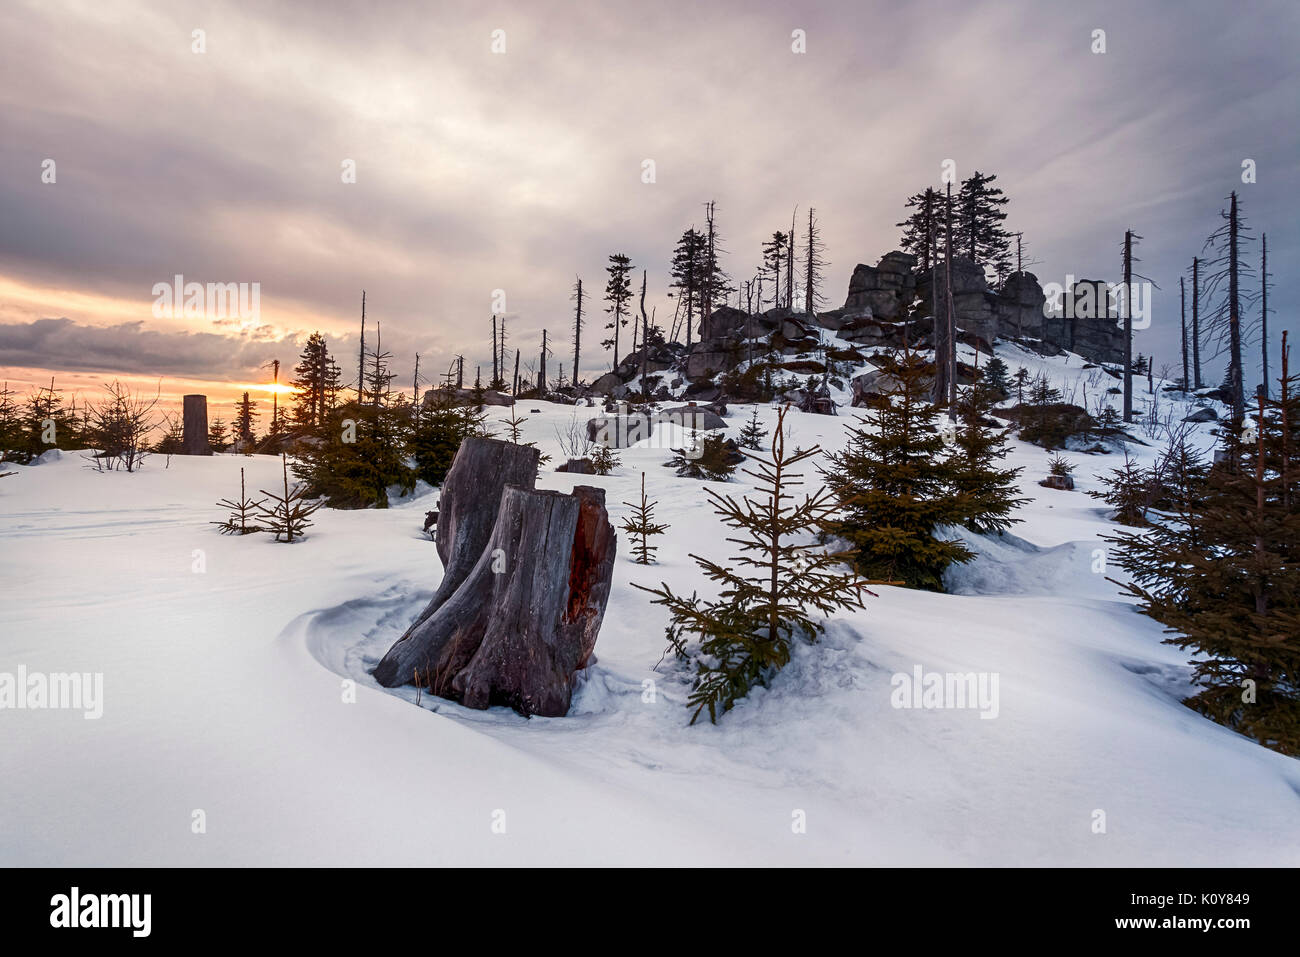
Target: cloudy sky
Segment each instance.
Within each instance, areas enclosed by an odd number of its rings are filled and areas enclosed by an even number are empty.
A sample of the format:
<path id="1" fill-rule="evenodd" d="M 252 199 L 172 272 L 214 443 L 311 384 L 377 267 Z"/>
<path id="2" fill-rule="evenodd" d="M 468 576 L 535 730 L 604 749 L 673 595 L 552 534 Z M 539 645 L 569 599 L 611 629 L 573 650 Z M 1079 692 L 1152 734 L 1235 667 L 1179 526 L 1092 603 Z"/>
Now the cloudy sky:
<path id="1" fill-rule="evenodd" d="M 813 205 L 825 231 L 830 304 L 842 305 L 852 267 L 896 247 L 904 197 L 938 181 L 943 160 L 954 159 L 959 176 L 993 171 L 1011 199 L 1007 227 L 1023 231 L 1041 281 L 1119 277 L 1119 245 L 1126 227 L 1142 234 L 1140 271 L 1158 283 L 1151 329 L 1139 333 L 1134 349 L 1177 362 L 1178 281 L 1236 188 L 1251 226 L 1269 236 L 1272 330 L 1296 329 L 1300 6 L 1294 3 L 819 2 L 275 3 L 5 0 L 0 16 L 0 376 L 21 392 L 54 373 L 67 390 L 88 392 L 115 376 L 174 395 L 202 390 L 219 403 L 268 376 L 269 359 L 291 365 L 307 332 L 324 330 L 341 356 L 354 355 L 362 288 L 407 388 L 416 351 L 427 374 L 444 370 L 455 353 L 488 365 L 493 290 L 505 290 L 510 343 L 535 356 L 543 327 L 561 340 L 554 361 L 569 365 L 570 288 L 576 276 L 602 290 L 607 255 L 622 251 L 649 274 L 650 304 L 670 317 L 666 263 L 675 238 L 715 199 L 731 276 L 752 276 L 762 239 Z M 258 320 L 153 316 L 155 283 L 185 281 L 261 284 Z M 590 377 L 609 365 L 589 326 L 583 372 Z M 1244 159 L 1255 160 L 1256 183 L 1241 182 Z M 806 53 L 792 51 L 793 30 L 805 31 Z M 654 160 L 655 182 L 642 182 L 643 161 Z M 1105 30 L 1105 54 L 1091 52 L 1097 30 Z M 1246 380 L 1259 381 L 1257 349 Z"/>

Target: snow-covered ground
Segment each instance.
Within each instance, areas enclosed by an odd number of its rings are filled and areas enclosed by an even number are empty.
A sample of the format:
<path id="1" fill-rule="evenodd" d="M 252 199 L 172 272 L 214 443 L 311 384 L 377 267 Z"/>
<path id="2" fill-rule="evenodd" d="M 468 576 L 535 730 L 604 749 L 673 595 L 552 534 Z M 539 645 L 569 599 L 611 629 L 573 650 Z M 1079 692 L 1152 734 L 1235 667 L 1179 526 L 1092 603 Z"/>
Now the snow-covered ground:
<path id="1" fill-rule="evenodd" d="M 94 473 L 78 453 L 23 468 L 0 485 L 0 671 L 103 673 L 103 717 L 66 710 L 0 710 L 0 865 L 482 864 L 1300 865 L 1300 765 L 1199 717 L 1178 702 L 1188 692 L 1186 659 L 1095 570 L 1098 535 L 1112 529 L 1101 503 L 1083 494 L 1120 456 L 1073 454 L 1078 492 L 1041 489 L 1048 452 L 1016 442 L 1011 464 L 1022 465 L 1023 522 L 1001 540 L 976 540 L 979 560 L 953 573 L 949 595 L 882 587 L 863 611 L 835 616 L 822 643 L 801 647 L 770 689 L 756 691 L 718 724 L 687 727 L 686 677 L 663 658 L 665 613 L 630 583 L 708 590 L 686 553 L 730 554 L 700 484 L 663 469 L 665 448 L 632 448 L 611 477 L 543 473 L 540 486 L 568 491 L 576 481 L 605 487 L 616 527 L 637 494 L 642 470 L 667 532 L 655 567 L 633 565 L 621 536 L 612 597 L 590 670 L 567 718 L 523 718 L 505 709 L 473 712 L 446 701 L 378 688 L 367 672 L 428 599 L 441 573 L 434 546 L 420 530 L 430 493 L 379 511 L 318 511 L 309 540 L 292 546 L 219 535 L 211 524 L 247 469 L 249 490 L 278 487 L 280 460 L 267 457 L 151 458 L 139 474 Z M 997 712 L 893 708 L 891 677 L 922 671 L 997 675 Z M 556 431 L 568 425 L 573 408 L 523 401 L 525 435 L 561 460 Z M 1009 344 L 998 348 L 1009 367 L 1049 372 L 1065 388 L 1096 375 L 1076 358 L 1047 360 Z M 794 442 L 839 448 L 851 409 L 835 418 L 789 413 Z M 732 407 L 730 435 L 749 417 L 749 406 Z M 770 430 L 776 409 L 762 406 L 759 417 Z"/>

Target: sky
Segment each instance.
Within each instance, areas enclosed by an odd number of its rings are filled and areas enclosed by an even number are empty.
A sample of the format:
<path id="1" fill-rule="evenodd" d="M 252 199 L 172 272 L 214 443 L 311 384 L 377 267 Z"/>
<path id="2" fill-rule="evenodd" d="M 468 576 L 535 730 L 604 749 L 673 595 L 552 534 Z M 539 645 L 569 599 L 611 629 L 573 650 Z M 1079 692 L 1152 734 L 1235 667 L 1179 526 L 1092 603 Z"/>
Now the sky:
<path id="1" fill-rule="evenodd" d="M 601 295 L 608 255 L 623 252 L 648 275 L 647 307 L 669 320 L 668 257 L 683 228 L 704 223 L 704 203 L 716 200 L 724 268 L 738 281 L 754 275 L 764 238 L 814 206 L 826 242 L 828 306 L 842 306 L 853 267 L 897 248 L 905 197 L 940 181 L 941 163 L 996 174 L 1039 281 L 1065 283 L 1067 275 L 1118 281 L 1124 230 L 1140 233 L 1138 270 L 1155 283 L 1151 327 L 1136 333 L 1135 350 L 1179 366 L 1179 282 L 1236 189 L 1254 241 L 1243 250 L 1258 272 L 1258 235 L 1268 233 L 1273 374 L 1281 329 L 1295 336 L 1300 172 L 1300 3 L 681 2 L 629 3 L 280 3 L 7 0 L 0 8 L 0 378 L 21 393 L 52 377 L 68 393 L 90 396 L 113 377 L 174 403 L 182 393 L 203 392 L 218 409 L 269 380 L 271 359 L 291 367 L 307 334 L 320 329 L 352 376 L 363 289 L 371 337 L 376 325 L 408 391 L 417 352 L 423 379 L 439 375 L 461 353 L 469 370 L 491 364 L 491 313 L 503 300 L 510 347 L 534 365 L 544 328 L 571 376 L 572 283 Z M 156 285 L 189 282 L 258 284 L 256 315 L 158 314 Z M 603 312 L 584 329 L 583 377 L 607 370 Z M 1245 363 L 1248 388 L 1260 379 L 1258 345 Z"/>

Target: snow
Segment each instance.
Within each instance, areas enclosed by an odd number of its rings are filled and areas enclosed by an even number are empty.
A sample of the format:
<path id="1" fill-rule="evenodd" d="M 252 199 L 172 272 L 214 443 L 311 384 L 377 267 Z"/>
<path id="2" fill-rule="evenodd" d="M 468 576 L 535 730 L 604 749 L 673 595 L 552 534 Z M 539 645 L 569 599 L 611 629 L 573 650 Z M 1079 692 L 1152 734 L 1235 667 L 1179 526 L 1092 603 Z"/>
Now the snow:
<path id="1" fill-rule="evenodd" d="M 1299 865 L 1300 765 L 1200 717 L 1179 703 L 1189 690 L 1186 654 L 1160 642 L 1164 634 L 1094 569 L 1101 535 L 1115 530 L 1101 503 L 1083 493 L 1123 456 L 1072 453 L 1078 492 L 1040 488 L 1049 453 L 1017 442 L 1009 463 L 1022 466 L 1023 522 L 1001 537 L 964 536 L 979 557 L 950 575 L 950 595 L 881 587 L 863 610 L 835 616 L 818 645 L 801 645 L 770 689 L 758 689 L 717 725 L 687 726 L 688 675 L 663 655 L 665 614 L 631 583 L 708 591 L 687 553 L 726 557 L 725 532 L 698 483 L 661 467 L 680 431 L 666 425 L 652 441 L 622 452 L 616 475 L 578 477 L 545 471 L 539 486 L 567 491 L 577 482 L 604 486 L 616 528 L 638 494 L 642 470 L 659 520 L 669 524 L 655 567 L 634 565 L 621 539 L 612 596 L 595 655 L 567 717 L 525 719 L 503 708 L 477 712 L 406 689 L 381 690 L 367 672 L 430 597 L 441 570 L 421 523 L 436 494 L 427 489 L 387 510 L 319 511 L 304 543 L 221 536 L 211 524 L 247 469 L 249 490 L 278 487 L 280 460 L 264 456 L 152 457 L 138 474 L 93 472 L 79 453 L 47 457 L 0 484 L 0 671 L 103 673 L 104 716 L 57 710 L 0 710 L 0 863 L 7 865 L 869 864 L 902 865 Z M 994 720 L 968 710 L 893 708 L 890 680 L 919 666 L 927 672 L 997 674 L 1000 704 Z M 1048 374 L 1066 392 L 1089 381 L 1078 356 L 1051 359 L 999 343 L 1006 364 Z M 562 462 L 555 430 L 566 430 L 573 407 L 523 402 L 524 435 Z M 790 413 L 792 441 L 840 448 L 851 410 L 834 418 Z M 749 406 L 734 406 L 728 419 L 732 435 L 749 419 Z M 1093 833 L 1095 811 L 1105 811 L 1106 833 Z M 776 409 L 761 406 L 759 419 L 770 430 Z M 204 811 L 206 832 L 193 833 L 194 811 Z"/>

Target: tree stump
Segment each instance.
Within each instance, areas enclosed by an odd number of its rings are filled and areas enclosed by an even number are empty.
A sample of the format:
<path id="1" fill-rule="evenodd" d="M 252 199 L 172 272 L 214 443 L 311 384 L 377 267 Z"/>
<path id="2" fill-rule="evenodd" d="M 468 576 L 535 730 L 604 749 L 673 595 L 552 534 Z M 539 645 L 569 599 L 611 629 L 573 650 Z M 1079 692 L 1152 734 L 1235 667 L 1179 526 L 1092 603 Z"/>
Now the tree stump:
<path id="1" fill-rule="evenodd" d="M 540 452 L 535 448 L 487 438 L 469 437 L 463 440 L 442 485 L 435 531 L 435 546 L 444 569 L 444 576 L 433 598 L 402 639 L 408 636 L 453 594 L 476 564 L 493 530 L 502 492 L 508 484 L 532 489 L 535 482 Z M 411 680 L 409 676 L 398 684 Z"/>
<path id="2" fill-rule="evenodd" d="M 602 489 L 578 485 L 571 494 L 533 490 L 539 453 L 531 447 L 472 437 L 463 441 L 442 488 L 435 542 L 445 567 L 444 578 L 428 606 L 374 669 L 375 679 L 387 688 L 412 683 L 476 709 L 503 703 L 524 714 L 559 716 L 568 712 L 574 675 L 590 661 L 610 592 L 616 544 Z"/>
<path id="3" fill-rule="evenodd" d="M 574 675 L 590 661 L 609 595 L 617 540 L 605 508 L 603 489 L 580 486 L 571 494 L 509 486 L 503 491 L 494 528 L 476 563 L 450 597 L 391 648 L 374 673 L 378 682 L 389 687 L 411 682 L 477 710 L 501 703 L 527 715 L 562 716 L 568 712 Z"/>
<path id="4" fill-rule="evenodd" d="M 192 394 L 183 396 L 183 430 L 182 455 L 211 455 L 212 451 L 209 444 L 206 395 Z"/>

